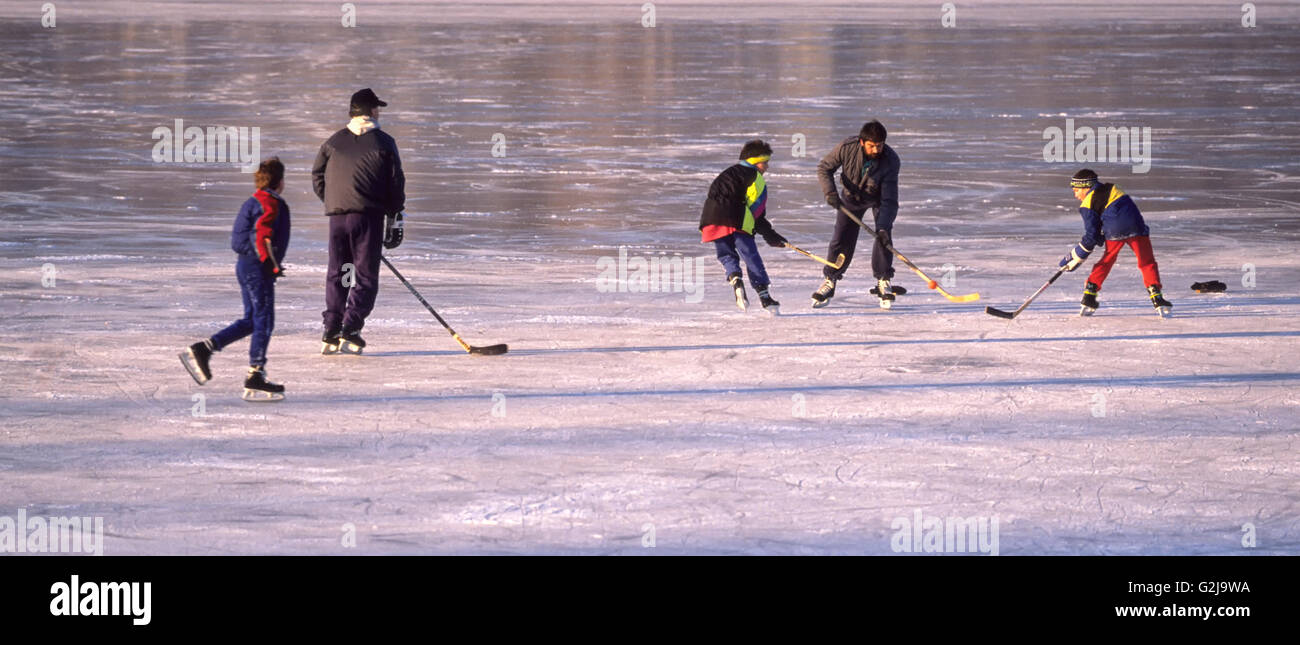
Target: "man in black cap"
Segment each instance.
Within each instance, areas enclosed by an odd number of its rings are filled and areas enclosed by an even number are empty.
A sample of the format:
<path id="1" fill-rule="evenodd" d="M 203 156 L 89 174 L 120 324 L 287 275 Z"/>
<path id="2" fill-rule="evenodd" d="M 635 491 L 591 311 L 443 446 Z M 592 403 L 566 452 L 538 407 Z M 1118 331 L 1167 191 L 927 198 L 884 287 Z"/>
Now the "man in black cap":
<path id="1" fill-rule="evenodd" d="M 369 87 L 353 94 L 350 103 L 350 123 L 323 142 L 312 170 L 314 191 L 323 202 L 329 221 L 329 261 L 326 279 L 326 308 L 323 313 L 324 328 L 322 354 L 347 353 L 360 354 L 365 345 L 360 333 L 377 297 L 380 259 L 385 232 L 385 217 L 404 210 L 404 177 L 395 140 L 380 129 L 377 120 L 381 107 L 387 106 Z"/>

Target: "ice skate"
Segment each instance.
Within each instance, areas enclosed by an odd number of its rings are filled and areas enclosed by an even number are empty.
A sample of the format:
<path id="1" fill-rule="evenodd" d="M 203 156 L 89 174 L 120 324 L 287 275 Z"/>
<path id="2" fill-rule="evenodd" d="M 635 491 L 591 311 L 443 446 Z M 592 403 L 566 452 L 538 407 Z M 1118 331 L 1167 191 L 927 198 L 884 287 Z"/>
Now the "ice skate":
<path id="1" fill-rule="evenodd" d="M 192 377 L 198 384 L 203 385 L 211 379 L 211 374 L 209 363 L 212 352 L 211 340 L 204 340 L 189 346 L 186 351 L 179 354 L 180 360 Z"/>
<path id="2" fill-rule="evenodd" d="M 1153 285 L 1148 287 L 1149 296 L 1154 307 L 1161 318 L 1166 318 L 1170 317 L 1172 309 L 1172 303 L 1164 299 L 1159 285 Z"/>
<path id="3" fill-rule="evenodd" d="M 891 290 L 894 295 L 904 295 L 907 293 L 907 289 L 904 287 L 896 285 L 891 285 Z M 874 286 L 868 291 L 872 295 L 879 295 L 879 286 Z"/>
<path id="4" fill-rule="evenodd" d="M 321 355 L 333 355 L 340 352 L 341 336 L 339 331 L 335 330 L 326 330 L 322 337 L 322 344 Z"/>
<path id="5" fill-rule="evenodd" d="M 1086 283 L 1084 294 L 1081 301 L 1080 316 L 1092 316 L 1099 307 L 1099 302 L 1097 298 L 1099 290 L 1099 286 L 1093 283 Z"/>
<path id="6" fill-rule="evenodd" d="M 896 298 L 889 280 L 887 279 L 878 279 L 876 288 L 880 308 L 887 310 L 891 309 Z"/>
<path id="7" fill-rule="evenodd" d="M 742 311 L 746 311 L 748 307 L 748 300 L 741 276 L 738 274 L 734 274 L 728 277 L 729 282 L 733 288 L 735 295 L 737 307 Z"/>
<path id="8" fill-rule="evenodd" d="M 259 366 L 249 368 L 248 376 L 245 380 L 242 398 L 246 401 L 257 402 L 272 402 L 285 399 L 284 386 L 267 381 L 264 369 Z"/>
<path id="9" fill-rule="evenodd" d="M 768 289 L 764 288 L 758 291 L 761 304 L 765 312 L 772 316 L 776 316 L 780 315 L 780 303 L 771 297 Z"/>
<path id="10" fill-rule="evenodd" d="M 366 344 L 364 340 L 357 331 L 350 331 L 345 329 L 341 333 L 338 353 L 357 355 L 361 355 Z"/>
<path id="11" fill-rule="evenodd" d="M 835 292 L 836 281 L 827 277 L 820 287 L 812 295 L 812 308 L 820 308 L 828 305 Z"/>

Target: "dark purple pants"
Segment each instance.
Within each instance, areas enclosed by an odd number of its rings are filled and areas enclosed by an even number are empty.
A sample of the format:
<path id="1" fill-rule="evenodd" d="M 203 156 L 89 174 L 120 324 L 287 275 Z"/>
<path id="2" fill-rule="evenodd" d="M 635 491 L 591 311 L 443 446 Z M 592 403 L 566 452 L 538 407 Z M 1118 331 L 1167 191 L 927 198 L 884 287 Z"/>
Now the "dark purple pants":
<path id="1" fill-rule="evenodd" d="M 840 281 L 852 262 L 859 235 L 863 230 L 856 222 L 841 213 L 837 213 L 834 232 L 828 248 L 827 257 L 833 259 L 841 253 L 845 254 L 845 262 L 838 270 L 828 266 L 823 267 L 824 278 Z M 877 279 L 892 279 L 895 274 L 893 267 L 894 255 L 876 239 L 873 243 L 872 256 L 871 260 L 873 277 Z M 881 230 L 875 218 L 879 216 L 879 207 L 869 209 L 873 212 L 872 228 L 892 236 L 890 231 Z M 849 208 L 860 219 L 866 215 L 867 208 Z"/>
<path id="2" fill-rule="evenodd" d="M 327 330 L 341 330 L 360 331 L 374 306 L 378 290 L 378 279 L 384 229 L 384 215 L 365 215 L 358 212 L 329 216 L 329 262 L 326 277 L 326 308 L 323 312 L 323 322 Z"/>

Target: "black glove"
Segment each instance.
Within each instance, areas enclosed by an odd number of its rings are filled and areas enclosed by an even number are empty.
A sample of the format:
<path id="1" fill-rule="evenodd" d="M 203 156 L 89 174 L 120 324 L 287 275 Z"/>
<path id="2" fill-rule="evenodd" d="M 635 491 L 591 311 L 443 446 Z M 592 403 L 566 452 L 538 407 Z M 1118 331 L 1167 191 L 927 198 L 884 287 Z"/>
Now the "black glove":
<path id="1" fill-rule="evenodd" d="M 393 249 L 399 247 L 404 238 L 404 228 L 403 224 L 404 216 L 403 212 L 399 212 L 394 214 L 390 214 L 385 217 L 385 230 L 383 244 L 384 248 L 389 249 Z"/>
<path id="2" fill-rule="evenodd" d="M 877 239 L 883 246 L 892 246 L 892 236 L 890 230 L 882 229 L 877 229 Z"/>
<path id="3" fill-rule="evenodd" d="M 783 247 L 788 243 L 787 239 L 775 231 L 769 228 L 768 230 L 762 232 L 761 234 L 764 240 L 769 246 L 776 247 Z"/>
<path id="4" fill-rule="evenodd" d="M 826 196 L 826 203 L 837 210 L 843 206 L 842 202 L 837 194 L 831 194 Z"/>

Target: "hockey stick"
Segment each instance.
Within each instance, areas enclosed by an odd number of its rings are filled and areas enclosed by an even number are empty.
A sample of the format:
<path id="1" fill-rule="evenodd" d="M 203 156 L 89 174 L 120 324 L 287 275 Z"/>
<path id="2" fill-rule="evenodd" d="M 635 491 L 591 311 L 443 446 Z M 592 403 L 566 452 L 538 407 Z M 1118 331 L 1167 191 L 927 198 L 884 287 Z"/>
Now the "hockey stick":
<path id="1" fill-rule="evenodd" d="M 937 291 L 950 301 L 960 303 L 977 301 L 981 298 L 978 292 L 959 296 L 948 293 L 918 267 L 900 253 L 890 244 L 883 244 L 886 248 L 924 281 L 930 289 Z M 875 230 L 868 226 L 860 219 L 842 206 L 837 209 L 859 225 L 879 241 L 879 236 Z"/>
<path id="2" fill-rule="evenodd" d="M 1043 292 L 1059 278 L 1065 272 L 1065 268 L 1061 268 L 1043 285 L 1018 308 L 1013 312 L 1008 312 L 1000 310 L 990 306 L 986 308 L 986 313 L 998 317 L 1006 319 L 1013 319 L 1021 313 L 1025 309 Z"/>
<path id="3" fill-rule="evenodd" d="M 846 259 L 843 253 L 839 254 L 836 262 L 833 263 L 823 258 L 808 252 L 786 241 L 785 246 L 816 261 L 836 269 L 842 267 Z"/>
<path id="4" fill-rule="evenodd" d="M 276 261 L 274 256 L 272 240 L 269 237 L 265 239 L 265 244 L 268 256 L 271 261 L 272 265 L 277 273 L 283 273 L 282 269 Z"/>
<path id="5" fill-rule="evenodd" d="M 380 258 L 387 267 L 447 330 L 461 347 L 473 355 L 498 355 L 506 353 L 508 349 L 507 344 L 499 344 L 479 347 L 470 345 L 464 341 L 416 290 L 411 283 L 404 278 L 387 258 L 381 255 Z"/>

